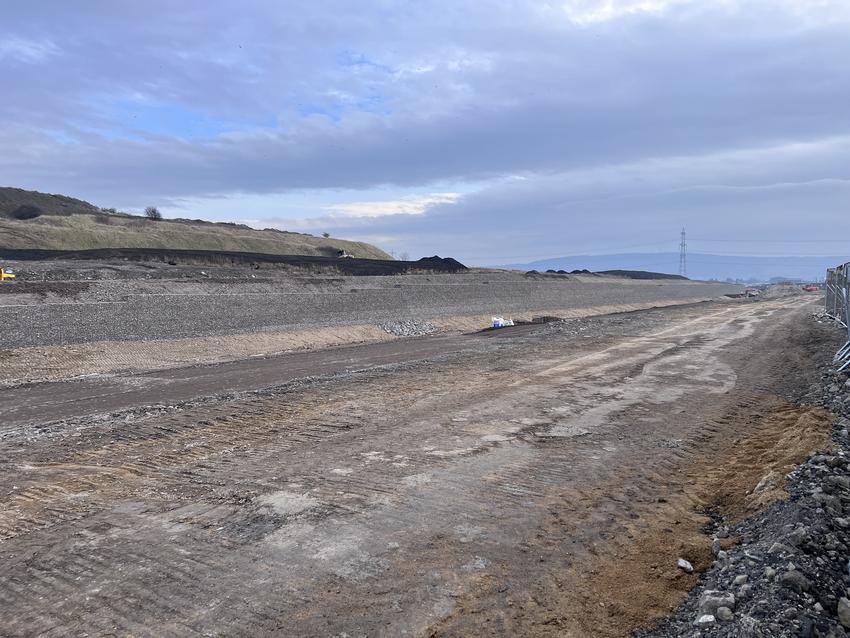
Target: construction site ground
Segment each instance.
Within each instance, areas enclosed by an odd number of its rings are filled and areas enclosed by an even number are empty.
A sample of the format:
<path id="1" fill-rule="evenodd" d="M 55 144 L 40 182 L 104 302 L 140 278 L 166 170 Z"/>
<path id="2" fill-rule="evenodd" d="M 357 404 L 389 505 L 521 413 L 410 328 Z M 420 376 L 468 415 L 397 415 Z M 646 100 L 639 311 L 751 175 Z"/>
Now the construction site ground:
<path id="1" fill-rule="evenodd" d="M 484 334 L 437 336 L 191 368 L 8 388 L 0 396 L 0 636 L 126 635 L 141 636 L 623 636 L 672 612 L 713 559 L 705 529 L 710 516 L 743 517 L 784 494 L 780 483 L 766 493 L 752 490 L 767 475 L 782 475 L 828 439 L 831 421 L 827 411 L 794 404 L 836 347 L 837 331 L 810 320 L 812 296 L 757 302 L 706 303 L 505 329 Z M 698 573 L 688 574 L 675 565 L 680 557 L 692 562 Z"/>

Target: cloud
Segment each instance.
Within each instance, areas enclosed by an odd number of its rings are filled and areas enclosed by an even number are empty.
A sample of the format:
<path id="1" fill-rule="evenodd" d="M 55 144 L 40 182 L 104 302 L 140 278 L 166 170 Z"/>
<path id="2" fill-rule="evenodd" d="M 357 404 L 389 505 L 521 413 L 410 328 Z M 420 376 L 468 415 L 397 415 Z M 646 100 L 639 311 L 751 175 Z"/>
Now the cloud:
<path id="1" fill-rule="evenodd" d="M 733 247 L 743 254 L 762 254 L 770 241 L 820 238 L 824 241 L 785 248 L 834 254 L 836 246 L 832 238 L 850 235 L 850 217 L 843 212 L 850 189 L 850 137 L 839 137 L 803 144 L 784 144 L 693 156 L 680 156 L 535 176 L 522 180 L 506 180 L 466 195 L 449 206 L 435 206 L 419 217 L 391 216 L 378 219 L 328 219 L 323 226 L 335 235 L 362 238 L 378 235 L 393 238 L 388 247 L 416 253 L 416 248 L 432 240 L 448 252 L 477 265 L 527 261 L 540 257 L 604 252 L 676 250 L 679 229 L 684 225 L 692 237 L 692 248 L 710 252 L 728 248 L 709 240 L 721 238 L 738 242 Z"/>
<path id="2" fill-rule="evenodd" d="M 653 240 L 679 225 L 718 225 L 713 234 L 761 233 L 777 226 L 790 233 L 807 233 L 801 194 L 818 201 L 820 220 L 837 214 L 845 189 L 850 93 L 850 4 L 836 0 L 565 0 L 554 1 L 438 0 L 432 3 L 361 4 L 334 0 L 282 4 L 265 0 L 225 0 L 212 4 L 65 2 L 5 6 L 0 49 L 0 77 L 15 99 L 0 101 L 0 173 L 7 184 L 80 196 L 105 206 L 136 208 L 152 203 L 188 202 L 185 215 L 205 217 L 204 203 L 225 197 L 230 208 L 220 215 L 304 228 L 334 224 L 334 233 L 386 238 L 411 253 L 455 252 L 476 259 L 516 252 L 536 256 Z M 306 194 L 323 194 L 301 214 L 257 213 L 259 198 L 305 200 Z M 799 220 L 776 222 L 776 210 Z"/>
<path id="3" fill-rule="evenodd" d="M 661 14 L 672 7 L 683 5 L 694 2 L 694 0 L 567 0 L 562 6 L 570 20 L 578 24 L 586 25 L 610 20 L 625 16 L 644 13 L 655 14 Z"/>
<path id="4" fill-rule="evenodd" d="M 416 215 L 424 213 L 427 209 L 440 204 L 452 204 L 458 200 L 459 193 L 433 193 L 425 196 L 410 196 L 395 200 L 381 201 L 349 202 L 330 205 L 324 208 L 333 215 L 338 214 L 356 217 L 375 217 L 389 215 Z"/>
<path id="5" fill-rule="evenodd" d="M 768 1 L 748 0 L 566 0 L 562 6 L 569 19 L 576 24 L 587 26 L 619 19 L 643 15 L 661 16 L 684 10 L 686 16 L 691 17 L 706 10 L 713 11 L 722 11 L 728 14 L 745 13 L 754 9 L 759 12 L 771 11 L 801 19 L 810 24 L 822 24 L 828 22 L 844 22 L 850 19 L 850 7 L 841 0 L 772 0 Z"/>
<path id="6" fill-rule="evenodd" d="M 9 60 L 32 64 L 41 62 L 58 52 L 57 48 L 50 40 L 35 40 L 14 36 L 4 37 L 0 36 L 0 61 Z"/>

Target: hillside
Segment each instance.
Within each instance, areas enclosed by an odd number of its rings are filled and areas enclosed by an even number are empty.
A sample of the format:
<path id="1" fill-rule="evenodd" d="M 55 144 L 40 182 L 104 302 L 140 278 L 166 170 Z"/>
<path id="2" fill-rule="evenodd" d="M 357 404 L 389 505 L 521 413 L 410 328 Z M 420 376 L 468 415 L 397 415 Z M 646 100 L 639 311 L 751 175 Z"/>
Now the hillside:
<path id="1" fill-rule="evenodd" d="M 15 249 L 81 250 L 108 248 L 149 248 L 243 252 L 285 255 L 332 256 L 342 249 L 356 257 L 375 259 L 392 259 L 387 253 L 370 244 L 275 230 L 256 230 L 244 225 L 208 222 L 200 220 L 149 220 L 143 217 L 107 212 L 87 202 L 64 196 L 0 187 L 0 248 Z"/>

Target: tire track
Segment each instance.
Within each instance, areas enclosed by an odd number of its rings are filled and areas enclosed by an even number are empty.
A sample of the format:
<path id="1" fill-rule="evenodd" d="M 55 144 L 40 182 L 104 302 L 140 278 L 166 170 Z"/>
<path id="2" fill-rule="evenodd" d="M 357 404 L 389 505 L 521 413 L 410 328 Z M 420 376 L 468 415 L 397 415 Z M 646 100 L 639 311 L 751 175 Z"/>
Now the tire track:
<path id="1" fill-rule="evenodd" d="M 0 624 L 16 635 L 69 631 L 187 636 L 223 629 L 235 635 L 260 635 L 294 629 L 302 636 L 352 631 L 391 636 L 444 622 L 447 634 L 476 635 L 476 626 L 452 623 L 467 596 L 485 610 L 513 595 L 558 601 L 585 558 L 606 556 L 612 542 L 652 528 L 663 498 L 676 500 L 677 512 L 705 504 L 692 471 L 705 449 L 721 449 L 743 420 L 753 422 L 782 402 L 764 400 L 788 363 L 753 351 L 754 327 L 767 321 L 765 307 L 776 317 L 793 316 L 794 301 L 768 305 L 691 311 L 690 320 L 671 326 L 652 324 L 639 336 L 606 338 L 579 350 L 560 337 L 529 338 L 471 358 L 393 373 L 382 372 L 281 394 L 240 399 L 122 423 L 112 422 L 10 445 L 0 473 L 0 549 L 13 558 L 0 565 Z M 515 618 L 494 614 L 508 633 L 527 626 Z M 561 586 L 546 580 L 557 573 Z"/>

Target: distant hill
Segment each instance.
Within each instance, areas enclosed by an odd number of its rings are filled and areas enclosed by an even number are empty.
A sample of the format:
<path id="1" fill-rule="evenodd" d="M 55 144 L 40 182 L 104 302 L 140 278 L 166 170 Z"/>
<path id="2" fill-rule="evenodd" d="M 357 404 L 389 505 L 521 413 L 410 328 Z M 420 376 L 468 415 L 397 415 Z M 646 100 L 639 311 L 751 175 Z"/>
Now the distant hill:
<path id="1" fill-rule="evenodd" d="M 271 229 L 257 230 L 244 225 L 227 223 L 214 223 L 201 220 L 150 220 L 143 217 L 108 211 L 84 201 L 68 197 L 0 186 L 0 248 L 19 249 L 85 250 L 107 248 L 149 248 L 263 253 L 278 255 L 334 256 L 341 250 L 355 257 L 374 259 L 392 259 L 387 253 L 370 244 Z"/>
<path id="2" fill-rule="evenodd" d="M 687 276 L 692 279 L 713 279 L 724 280 L 729 279 L 754 280 L 766 282 L 772 279 L 813 281 L 823 279 L 827 268 L 850 260 L 850 254 L 845 255 L 820 257 L 762 257 L 690 253 L 688 257 Z M 580 268 L 596 272 L 619 270 L 638 271 L 642 270 L 672 274 L 678 274 L 679 253 L 627 253 L 623 254 L 573 256 L 547 259 L 521 264 L 509 264 L 502 267 L 515 269 L 545 271 L 550 269 L 572 271 Z"/>
<path id="3" fill-rule="evenodd" d="M 100 208 L 84 201 L 61 195 L 49 194 L 8 187 L 0 187 L 0 218 L 13 219 L 25 219 L 40 215 L 59 216 L 78 214 L 103 214 Z"/>

